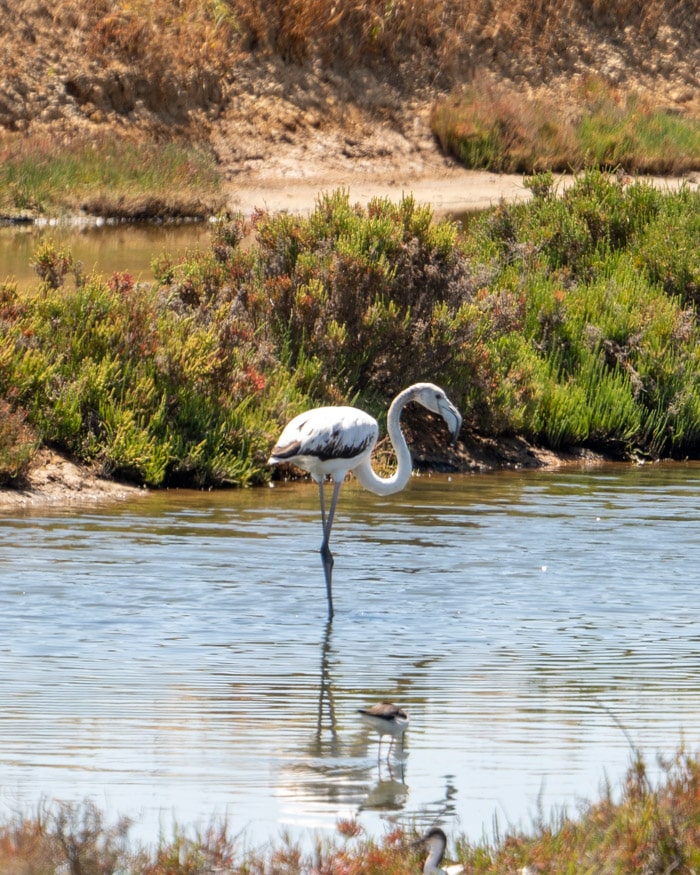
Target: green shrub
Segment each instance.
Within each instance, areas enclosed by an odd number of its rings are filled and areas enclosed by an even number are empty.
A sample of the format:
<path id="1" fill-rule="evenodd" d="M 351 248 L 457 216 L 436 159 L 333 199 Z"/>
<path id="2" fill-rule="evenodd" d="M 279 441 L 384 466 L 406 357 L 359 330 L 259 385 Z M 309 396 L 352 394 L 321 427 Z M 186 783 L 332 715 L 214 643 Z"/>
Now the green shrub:
<path id="1" fill-rule="evenodd" d="M 700 303 L 700 193 L 685 186 L 673 197 L 665 198 L 661 203 L 654 222 L 650 224 L 639 238 L 634 249 L 637 262 L 653 282 L 661 285 L 667 294 L 679 296 L 683 304 L 697 309 Z"/>
<path id="2" fill-rule="evenodd" d="M 574 89 L 569 100 L 549 101 L 477 81 L 436 102 L 431 115 L 432 128 L 444 151 L 453 155 L 467 167 L 510 172 L 566 171 L 592 167 L 610 170 L 624 167 L 627 172 L 666 175 L 696 170 L 700 164 L 700 121 L 695 117 L 674 115 L 631 92 L 622 95 L 601 80 L 589 78 L 583 85 Z M 575 116 L 570 107 L 578 108 Z"/>
<path id="3" fill-rule="evenodd" d="M 347 194 L 340 192 L 322 197 L 309 220 L 283 215 L 258 217 L 257 224 L 265 265 L 265 289 L 270 305 L 278 346 L 282 341 L 295 362 L 301 354 L 318 359 L 347 394 L 370 390 L 386 396 L 398 391 L 402 384 L 444 367 L 451 351 L 441 342 L 433 316 L 445 302 L 453 311 L 474 286 L 468 266 L 456 245 L 457 227 L 451 223 L 434 223 L 429 208 L 417 206 L 412 198 L 404 198 L 398 205 L 381 198 L 371 202 L 365 212 L 351 206 Z"/>
<path id="4" fill-rule="evenodd" d="M 73 291 L 47 289 L 44 296 L 31 298 L 14 318 L 7 318 L 0 356 L 0 386 L 15 393 L 42 438 L 80 458 L 100 465 L 105 473 L 157 486 L 170 482 L 247 484 L 259 478 L 273 428 L 265 407 L 251 402 L 265 391 L 270 363 L 249 339 L 231 347 L 231 324 L 211 318 L 205 309 L 183 312 L 152 288 L 130 288 L 120 279 L 104 283 L 90 277 L 84 286 Z"/>
<path id="5" fill-rule="evenodd" d="M 686 189 L 667 194 L 590 170 L 560 197 L 546 173 L 533 180 L 533 198 L 528 204 L 502 204 L 470 223 L 469 233 L 460 238 L 456 223 L 436 220 L 409 196 L 396 203 L 377 198 L 364 209 L 351 204 L 345 191 L 322 195 L 310 217 L 262 213 L 253 216 L 254 243 L 240 246 L 248 230 L 240 216 L 214 226 L 211 248 L 188 252 L 181 260 L 160 256 L 156 284 L 139 286 L 123 271 L 105 281 L 89 276 L 71 290 L 52 281 L 42 283 L 41 294 L 19 295 L 14 287 L 3 286 L 0 302 L 0 392 L 39 437 L 114 476 L 152 485 L 244 485 L 266 480 L 268 451 L 283 424 L 302 409 L 316 404 L 357 402 L 381 418 L 394 394 L 409 383 L 428 379 L 443 385 L 464 412 L 466 429 L 489 435 L 520 434 L 555 448 L 583 444 L 620 455 L 696 455 L 700 449 L 700 330 L 695 316 L 697 197 Z M 70 257 L 48 244 L 41 255 L 48 267 Z"/>
<path id="6" fill-rule="evenodd" d="M 523 325 L 525 337 L 546 367 L 534 370 L 534 384 L 521 395 L 528 399 L 523 432 L 556 447 L 583 441 L 624 455 L 636 448 L 651 454 L 697 452 L 698 430 L 695 413 L 700 396 L 696 347 L 697 329 L 692 310 L 684 309 L 676 294 L 667 295 L 657 282 L 663 260 L 682 276 L 686 302 L 690 302 L 694 286 L 694 249 L 688 245 L 695 227 L 696 203 L 687 190 L 665 195 L 644 184 L 626 185 L 597 171 L 590 171 L 560 198 L 553 198 L 546 178 L 542 180 L 542 191 L 529 205 L 501 205 L 473 227 L 484 245 L 472 241 L 470 251 L 493 254 L 492 243 L 498 243 L 499 283 L 511 282 L 514 267 L 523 285 L 525 306 Z M 660 285 L 672 293 L 680 290 L 668 280 Z M 676 260 L 671 239 L 679 244 Z"/>
<path id="7" fill-rule="evenodd" d="M 28 474 L 39 443 L 35 433 L 27 426 L 25 414 L 21 411 L 16 410 L 4 399 L 0 398 L 0 487 L 21 485 Z"/>

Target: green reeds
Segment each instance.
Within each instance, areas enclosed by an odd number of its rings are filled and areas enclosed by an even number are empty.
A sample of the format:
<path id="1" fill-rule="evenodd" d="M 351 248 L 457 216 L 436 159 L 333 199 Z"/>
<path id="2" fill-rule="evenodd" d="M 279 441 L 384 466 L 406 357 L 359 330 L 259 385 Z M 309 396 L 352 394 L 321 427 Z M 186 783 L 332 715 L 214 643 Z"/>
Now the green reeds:
<path id="1" fill-rule="evenodd" d="M 503 172 L 527 172 L 580 170 L 584 167 L 623 168 L 628 173 L 678 175 L 700 168 L 700 120 L 691 116 L 672 113 L 632 92 L 621 95 L 600 81 L 588 80 L 585 87 L 558 102 L 541 97 L 531 98 L 519 92 L 510 92 L 503 87 L 475 83 L 437 101 L 432 111 L 432 128 L 445 151 L 456 156 L 466 167 Z"/>
<path id="2" fill-rule="evenodd" d="M 135 142 L 126 138 L 102 137 L 58 143 L 48 136 L 5 135 L 0 142 L 0 213 L 12 216 L 20 213 L 41 214 L 85 213 L 96 216 L 137 218 L 192 217 L 208 217 L 223 207 L 219 172 L 209 147 L 172 142 Z"/>

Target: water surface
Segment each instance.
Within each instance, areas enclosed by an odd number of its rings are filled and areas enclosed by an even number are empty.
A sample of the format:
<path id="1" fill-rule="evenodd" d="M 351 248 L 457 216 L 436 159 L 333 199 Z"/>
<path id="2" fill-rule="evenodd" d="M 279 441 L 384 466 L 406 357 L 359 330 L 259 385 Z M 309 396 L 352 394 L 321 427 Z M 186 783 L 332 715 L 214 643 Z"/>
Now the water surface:
<path id="1" fill-rule="evenodd" d="M 226 492 L 165 492 L 114 506 L 5 513 L 0 519 L 0 814 L 34 806 L 41 798 L 92 799 L 112 817 L 125 813 L 137 818 L 134 836 L 150 842 L 177 823 L 190 828 L 224 816 L 253 843 L 264 843 L 285 829 L 304 840 L 316 831 L 331 834 L 337 818 L 355 816 L 374 835 L 391 825 L 439 822 L 476 840 L 498 823 L 528 825 L 535 814 L 595 797 L 606 776 L 616 787 L 631 760 L 629 737 L 653 763 L 657 753 L 672 754 L 683 739 L 694 750 L 700 736 L 700 612 L 696 574 L 700 564 L 700 467 L 695 464 L 413 479 L 401 494 L 380 499 L 349 483 L 344 487 L 334 532 L 336 618 L 328 627 L 319 547 L 320 527 L 316 489 L 310 484 L 278 484 L 274 488 Z M 376 739 L 357 719 L 356 708 L 386 698 L 406 706 L 412 718 L 403 753 L 378 763 Z"/>
<path id="2" fill-rule="evenodd" d="M 0 283 L 13 279 L 21 289 L 34 289 L 40 280 L 32 266 L 34 253 L 42 242 L 51 241 L 71 252 L 75 262 L 81 262 L 84 274 L 94 273 L 107 279 L 115 272 L 128 272 L 138 281 L 153 281 L 151 263 L 154 258 L 164 253 L 183 257 L 187 251 L 198 248 L 207 249 L 211 238 L 211 224 L 204 222 L 174 223 L 144 223 L 96 225 L 92 223 L 81 225 L 70 224 L 34 225 L 0 227 Z M 73 283 L 69 276 L 67 283 Z"/>

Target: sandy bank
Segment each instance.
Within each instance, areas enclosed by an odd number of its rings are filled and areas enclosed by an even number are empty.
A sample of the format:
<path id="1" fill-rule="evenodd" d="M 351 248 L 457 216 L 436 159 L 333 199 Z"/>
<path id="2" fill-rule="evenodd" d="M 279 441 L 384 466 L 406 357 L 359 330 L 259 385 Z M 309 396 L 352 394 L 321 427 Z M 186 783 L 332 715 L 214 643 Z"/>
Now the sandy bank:
<path id="1" fill-rule="evenodd" d="M 502 201 L 527 201 L 532 195 L 524 184 L 522 175 L 493 173 L 452 168 L 439 173 L 413 178 L 403 178 L 392 175 L 349 175 L 341 173 L 331 173 L 305 178 L 283 178 L 244 180 L 231 186 L 229 196 L 231 208 L 249 215 L 256 209 L 281 210 L 304 214 L 312 211 L 320 193 L 340 189 L 348 191 L 351 202 L 365 206 L 373 197 L 382 196 L 397 202 L 404 195 L 411 194 L 417 202 L 431 205 L 436 216 L 458 216 L 463 213 L 488 208 Z M 662 190 L 675 190 L 685 183 L 697 190 L 700 177 L 696 175 L 688 178 L 639 177 Z M 562 191 L 572 184 L 574 176 L 561 175 L 554 178 L 557 190 Z"/>
<path id="2" fill-rule="evenodd" d="M 397 202 L 403 195 L 412 194 L 418 203 L 430 203 L 436 215 L 456 215 L 467 211 L 486 208 L 502 200 L 513 201 L 529 199 L 530 195 L 521 175 L 501 175 L 493 173 L 452 169 L 439 174 L 415 178 L 387 175 L 375 176 L 329 173 L 304 179 L 284 178 L 247 181 L 231 186 L 231 206 L 247 215 L 256 208 L 304 213 L 312 210 L 320 192 L 342 189 L 348 190 L 351 202 L 366 205 L 370 199 L 381 195 Z"/>

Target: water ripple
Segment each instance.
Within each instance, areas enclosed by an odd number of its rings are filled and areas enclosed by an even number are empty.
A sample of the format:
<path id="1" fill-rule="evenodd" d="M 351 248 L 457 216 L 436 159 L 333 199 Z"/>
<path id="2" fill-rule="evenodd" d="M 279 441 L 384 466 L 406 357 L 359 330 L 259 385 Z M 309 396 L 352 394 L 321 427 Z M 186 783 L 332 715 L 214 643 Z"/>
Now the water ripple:
<path id="1" fill-rule="evenodd" d="M 700 631 L 695 569 L 700 568 L 700 468 L 691 464 L 650 467 L 417 479 L 399 496 L 378 499 L 349 484 L 345 487 L 334 531 L 336 618 L 331 629 L 325 622 L 325 592 L 318 553 L 320 526 L 316 489 L 305 484 L 230 493 L 164 493 L 130 504 L 90 511 L 43 511 L 0 517 L 0 691 L 1 798 L 11 811 L 44 798 L 93 798 L 112 814 L 131 813 L 149 842 L 174 821 L 190 826 L 221 815 L 261 844 L 286 827 L 306 836 L 310 828 L 332 830 L 337 818 L 357 815 L 370 831 L 381 832 L 387 819 L 411 824 L 439 817 L 478 838 L 494 824 L 527 822 L 540 797 L 546 809 L 596 794 L 604 776 L 621 776 L 630 758 L 629 736 L 652 760 L 657 752 L 672 753 L 682 738 L 697 739 L 700 728 Z M 412 716 L 404 753 L 389 764 L 377 760 L 377 740 L 357 721 L 356 708 L 384 697 L 402 702 Z"/>

